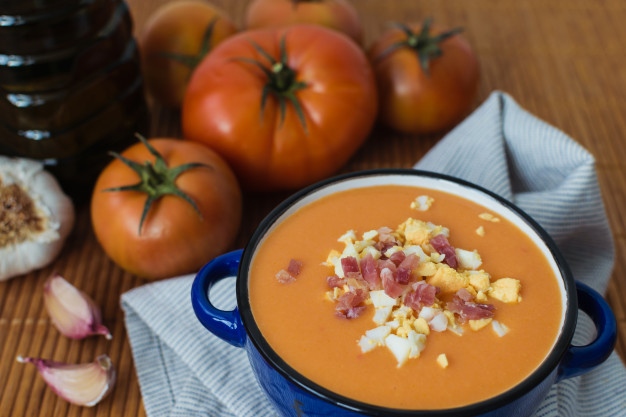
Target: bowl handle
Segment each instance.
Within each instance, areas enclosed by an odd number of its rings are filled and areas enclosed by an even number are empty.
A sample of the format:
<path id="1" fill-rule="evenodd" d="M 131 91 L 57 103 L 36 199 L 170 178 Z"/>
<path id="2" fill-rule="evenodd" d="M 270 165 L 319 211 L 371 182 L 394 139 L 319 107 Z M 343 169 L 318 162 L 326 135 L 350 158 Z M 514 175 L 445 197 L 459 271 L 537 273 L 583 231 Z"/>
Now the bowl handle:
<path id="1" fill-rule="evenodd" d="M 191 299 L 194 311 L 198 319 L 210 332 L 236 347 L 243 347 L 246 340 L 246 333 L 237 307 L 230 311 L 219 310 L 209 301 L 209 292 L 211 287 L 220 280 L 237 275 L 239 264 L 243 251 L 239 249 L 215 258 L 203 267 L 195 277 L 191 291 Z"/>
<path id="2" fill-rule="evenodd" d="M 561 361 L 558 373 L 558 381 L 568 378 L 580 375 L 599 365 L 608 358 L 615 346 L 617 335 L 616 319 L 609 305 L 601 295 L 590 287 L 582 283 L 577 281 L 576 284 L 578 303 L 579 308 L 590 316 L 595 325 L 597 334 L 595 340 L 584 346 L 575 346 L 571 345 Z"/>

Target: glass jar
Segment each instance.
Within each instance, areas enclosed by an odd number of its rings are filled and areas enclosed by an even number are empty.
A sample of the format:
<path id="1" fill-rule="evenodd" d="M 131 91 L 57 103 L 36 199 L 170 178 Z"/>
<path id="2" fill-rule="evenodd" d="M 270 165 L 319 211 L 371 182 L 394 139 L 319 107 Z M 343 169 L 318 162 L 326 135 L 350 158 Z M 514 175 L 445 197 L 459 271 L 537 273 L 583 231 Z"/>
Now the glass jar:
<path id="1" fill-rule="evenodd" d="M 127 4 L 122 0 L 1 0 L 0 6 L 0 154 L 40 159 L 72 195 L 89 192 L 98 173 L 110 159 L 108 151 L 119 151 L 136 141 L 133 134 L 146 131 L 148 115 L 143 89 L 138 49 L 132 34 L 132 21 Z"/>

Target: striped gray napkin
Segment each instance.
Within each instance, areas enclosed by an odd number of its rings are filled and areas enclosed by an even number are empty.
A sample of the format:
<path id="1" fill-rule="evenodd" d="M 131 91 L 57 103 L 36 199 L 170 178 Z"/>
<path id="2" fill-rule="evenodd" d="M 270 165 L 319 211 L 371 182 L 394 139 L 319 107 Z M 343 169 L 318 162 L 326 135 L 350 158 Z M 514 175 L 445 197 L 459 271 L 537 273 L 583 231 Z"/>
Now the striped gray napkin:
<path id="1" fill-rule="evenodd" d="M 437 144 L 415 167 L 456 176 L 478 184 L 512 201 L 537 220 L 554 238 L 568 261 L 576 279 L 603 293 L 606 289 L 614 261 L 613 244 L 595 173 L 593 156 L 563 133 L 521 109 L 512 98 L 502 92 L 495 92 L 478 109 Z M 275 415 L 256 382 L 243 349 L 235 348 L 206 331 L 194 315 L 190 301 L 192 275 L 141 286 L 123 294 L 121 302 L 126 315 L 126 324 L 146 411 L 149 416 L 193 416 L 258 417 Z M 536 417 L 589 416 L 624 416 L 626 412 L 626 369 L 614 351 L 605 363 L 583 376 L 565 380 L 555 385 L 536 413 Z M 227 310 L 235 306 L 233 280 L 220 282 L 212 291 L 211 298 L 218 307 Z M 581 315 L 574 340 L 579 345 L 587 343 L 594 336 L 594 328 L 589 319 Z"/>

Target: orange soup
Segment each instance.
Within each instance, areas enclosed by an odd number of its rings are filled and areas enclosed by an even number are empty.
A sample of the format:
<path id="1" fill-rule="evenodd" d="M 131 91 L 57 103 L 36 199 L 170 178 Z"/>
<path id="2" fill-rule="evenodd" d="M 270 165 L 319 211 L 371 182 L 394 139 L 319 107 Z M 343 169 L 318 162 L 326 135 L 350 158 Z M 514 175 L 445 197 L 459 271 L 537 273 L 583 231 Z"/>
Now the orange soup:
<path id="1" fill-rule="evenodd" d="M 471 201 L 443 192 L 402 185 L 382 185 L 337 192 L 307 204 L 273 227 L 257 248 L 249 272 L 249 298 L 254 319 L 267 342 L 284 361 L 302 375 L 323 387 L 351 399 L 379 406 L 402 409 L 436 409 L 460 407 L 496 396 L 520 382 L 539 366 L 552 348 L 559 333 L 563 310 L 560 286 L 550 261 L 531 239 L 509 220 Z M 356 247 L 354 255 L 363 270 L 364 256 L 379 253 L 378 261 L 400 263 L 412 253 L 419 253 L 410 266 L 409 283 L 399 279 L 400 291 L 391 315 L 377 313 L 381 306 L 371 300 L 382 292 L 372 290 L 360 276 L 364 270 L 342 274 L 340 259 Z M 339 308 L 341 296 L 356 289 L 364 291 L 356 309 Z M 437 288 L 435 304 L 408 295 L 426 285 Z M 400 349 L 392 349 L 392 339 L 377 340 L 369 331 L 382 327 L 385 334 L 397 336 Z M 427 226 L 431 233 L 419 250 L 415 229 L 415 224 Z M 428 306 L 435 314 L 443 312 L 443 328 L 429 315 L 420 318 L 422 304 Z M 279 279 L 293 260 L 298 264 L 292 281 Z M 440 269 L 466 280 L 460 285 L 436 275 Z M 456 264 L 450 265 L 454 254 L 431 241 L 436 235 L 457 253 Z M 419 342 L 419 350 L 402 351 L 409 334 Z M 479 316 L 465 315 L 454 303 L 481 309 Z M 390 291 L 385 283 L 384 295 Z M 404 315 L 396 314 L 403 307 Z"/>

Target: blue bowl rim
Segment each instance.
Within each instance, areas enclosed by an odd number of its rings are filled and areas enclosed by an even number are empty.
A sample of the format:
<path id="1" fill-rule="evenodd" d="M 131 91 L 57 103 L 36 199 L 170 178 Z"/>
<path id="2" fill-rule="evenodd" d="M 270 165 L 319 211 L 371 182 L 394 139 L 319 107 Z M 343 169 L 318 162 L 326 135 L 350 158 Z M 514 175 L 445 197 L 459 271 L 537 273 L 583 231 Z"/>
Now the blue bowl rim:
<path id="1" fill-rule="evenodd" d="M 325 401 L 350 411 L 376 417 L 410 417 L 445 416 L 466 417 L 479 415 L 502 407 L 516 400 L 532 390 L 551 375 L 560 362 L 569 347 L 574 334 L 577 320 L 577 297 L 575 281 L 566 261 L 554 241 L 542 227 L 526 213 L 511 202 L 487 189 L 462 179 L 439 173 L 414 169 L 391 168 L 358 171 L 332 177 L 313 184 L 293 194 L 271 211 L 261 222 L 244 248 L 237 276 L 236 291 L 238 309 L 249 339 L 265 361 L 269 364 L 286 379 L 301 389 Z M 253 317 L 248 296 L 247 274 L 256 248 L 265 234 L 279 217 L 303 197 L 319 189 L 338 182 L 364 177 L 382 175 L 407 175 L 446 180 L 481 192 L 494 199 L 515 213 L 535 231 L 545 243 L 554 259 L 562 275 L 568 300 L 566 307 L 564 323 L 559 336 L 552 350 L 540 366 L 521 382 L 505 392 L 479 402 L 456 408 L 418 410 L 389 408 L 366 403 L 337 394 L 305 377 L 290 366 L 275 352 L 264 338 Z"/>

